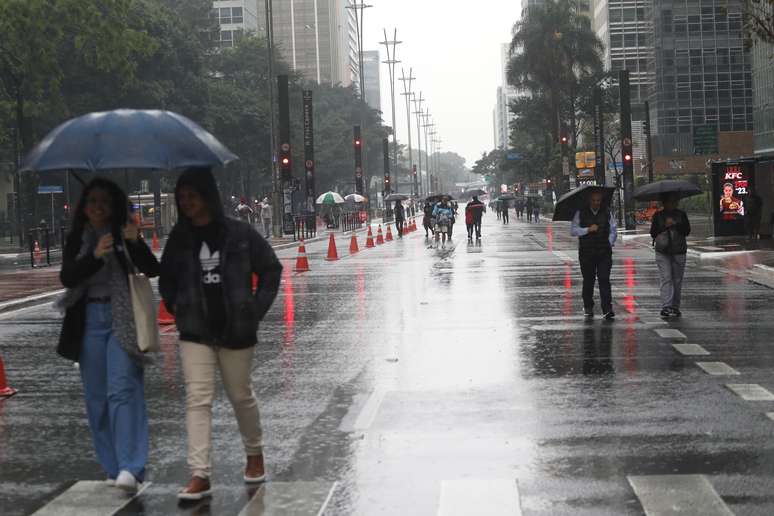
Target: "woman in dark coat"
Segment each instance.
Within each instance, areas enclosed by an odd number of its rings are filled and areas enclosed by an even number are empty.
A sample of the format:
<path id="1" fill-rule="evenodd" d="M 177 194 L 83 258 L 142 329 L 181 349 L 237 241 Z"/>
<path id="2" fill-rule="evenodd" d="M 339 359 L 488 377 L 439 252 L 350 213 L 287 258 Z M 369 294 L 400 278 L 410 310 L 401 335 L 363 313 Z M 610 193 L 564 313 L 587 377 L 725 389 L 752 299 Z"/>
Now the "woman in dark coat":
<path id="1" fill-rule="evenodd" d="M 107 476 L 107 483 L 133 492 L 143 480 L 148 453 L 148 425 L 144 392 L 144 356 L 138 348 L 127 275 L 133 266 L 150 277 L 159 275 L 159 263 L 139 235 L 138 227 L 128 220 L 128 198 L 114 182 L 98 178 L 86 185 L 74 215 L 73 228 L 66 241 L 60 278 L 67 291 L 59 306 L 66 310 L 58 351 L 62 356 L 78 362 L 83 383 L 88 419 L 97 457 Z"/>

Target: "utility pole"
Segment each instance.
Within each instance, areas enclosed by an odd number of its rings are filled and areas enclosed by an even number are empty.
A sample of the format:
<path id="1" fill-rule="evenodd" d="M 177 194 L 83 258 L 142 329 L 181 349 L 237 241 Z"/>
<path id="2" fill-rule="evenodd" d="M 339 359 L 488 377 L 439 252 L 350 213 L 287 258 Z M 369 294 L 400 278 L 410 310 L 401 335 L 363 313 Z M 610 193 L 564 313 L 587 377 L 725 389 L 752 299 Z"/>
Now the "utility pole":
<path id="1" fill-rule="evenodd" d="M 422 162 L 421 129 L 422 105 L 424 101 L 422 97 L 422 93 L 420 90 L 418 97 L 414 94 L 413 99 L 415 110 L 413 113 L 416 115 L 417 129 L 417 146 L 419 170 L 419 176 L 420 196 L 424 187 L 424 182 L 422 178 Z"/>
<path id="2" fill-rule="evenodd" d="M 426 155 L 427 175 L 427 193 L 429 194 L 433 192 L 432 181 L 432 168 L 430 147 L 428 142 L 429 130 L 435 125 L 430 122 L 431 116 L 428 108 L 422 116 L 424 123 L 422 126 L 424 129 Z"/>
<path id="3" fill-rule="evenodd" d="M 402 62 L 396 59 L 396 49 L 397 45 L 403 42 L 397 40 L 397 29 L 394 29 L 393 40 L 388 40 L 386 29 L 383 29 L 384 35 L 384 40 L 380 44 L 384 45 L 387 53 L 387 58 L 383 63 L 388 65 L 388 70 L 390 82 L 392 120 L 393 146 L 393 166 L 396 171 L 398 162 L 397 157 L 398 148 L 397 143 L 396 115 L 395 98 L 395 65 Z"/>
<path id="4" fill-rule="evenodd" d="M 634 189 L 633 166 L 632 143 L 630 90 L 629 78 L 629 74 L 628 70 L 619 70 L 620 107 L 621 145 L 623 168 L 624 204 L 625 212 L 625 227 L 628 231 L 636 229 L 636 223 L 634 215 L 633 194 Z"/>
<path id="5" fill-rule="evenodd" d="M 363 129 L 366 123 L 365 114 L 366 101 L 365 97 L 364 64 L 363 58 L 364 14 L 364 10 L 374 6 L 368 5 L 363 2 L 358 3 L 357 0 L 353 0 L 353 4 L 345 6 L 346 9 L 351 9 L 354 13 L 357 37 L 358 68 L 359 88 L 359 97 L 361 102 L 360 119 L 360 125 Z M 363 168 L 362 174 L 365 185 L 365 193 L 357 192 L 368 197 L 369 216 L 370 214 L 370 183 L 367 173 Z M 367 151 L 363 150 L 367 146 L 363 145 L 361 150 L 365 157 L 367 163 Z"/>
<path id="6" fill-rule="evenodd" d="M 413 166 L 413 162 L 411 142 L 411 102 L 410 98 L 412 94 L 411 87 L 411 82 L 415 79 L 412 75 L 412 68 L 409 69 L 409 76 L 406 77 L 404 68 L 401 69 L 402 75 L 401 79 L 404 91 L 402 94 L 405 98 L 407 117 L 407 133 L 408 155 L 408 168 L 411 179 L 413 175 L 412 194 L 418 196 L 418 188 L 416 172 Z"/>
<path id="7" fill-rule="evenodd" d="M 645 100 L 644 105 L 645 116 L 644 123 L 644 128 L 643 126 L 646 142 L 646 164 L 648 171 L 648 182 L 653 183 L 654 175 L 652 153 L 651 128 L 650 119 L 649 102 Z"/>
<path id="8" fill-rule="evenodd" d="M 270 111 L 269 140 L 270 147 L 269 168 L 272 180 L 273 225 L 272 230 L 274 237 L 282 237 L 282 198 L 280 190 L 279 168 L 277 167 L 276 114 L 275 104 L 276 100 L 274 86 L 274 51 L 273 28 L 273 0 L 265 0 L 266 35 L 268 62 L 269 101 Z"/>

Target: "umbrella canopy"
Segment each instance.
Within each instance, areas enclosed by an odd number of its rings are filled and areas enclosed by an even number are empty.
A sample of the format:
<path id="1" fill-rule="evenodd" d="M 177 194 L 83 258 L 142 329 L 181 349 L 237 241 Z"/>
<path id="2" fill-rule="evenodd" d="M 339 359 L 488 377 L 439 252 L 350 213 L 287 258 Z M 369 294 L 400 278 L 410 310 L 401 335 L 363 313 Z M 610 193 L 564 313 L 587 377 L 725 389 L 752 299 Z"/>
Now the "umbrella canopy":
<path id="1" fill-rule="evenodd" d="M 65 122 L 54 129 L 26 156 L 20 168 L 21 171 L 73 170 L 97 170 L 138 168 L 167 170 L 188 167 L 204 167 L 223 166 L 238 158 L 212 135 L 190 119 L 170 111 L 121 109 L 113 111 L 91 113 Z"/>
<path id="2" fill-rule="evenodd" d="M 559 198 L 554 208 L 553 221 L 571 221 L 578 210 L 589 205 L 590 199 L 590 195 L 594 192 L 603 192 L 603 206 L 609 207 L 611 203 L 614 191 L 614 187 L 608 187 L 586 184 L 563 195 Z"/>
<path id="3" fill-rule="evenodd" d="M 409 199 L 409 196 L 404 194 L 396 193 L 391 193 L 383 200 L 388 201 L 399 201 L 397 200 L 403 201 Z"/>
<path id="4" fill-rule="evenodd" d="M 643 201 L 653 201 L 660 200 L 663 194 L 677 194 L 679 198 L 683 198 L 701 194 L 702 190 L 697 186 L 689 182 L 680 180 L 662 180 L 645 185 L 636 189 L 634 195 L 635 199 Z"/>
<path id="5" fill-rule="evenodd" d="M 348 195 L 343 198 L 347 201 L 349 201 L 355 203 L 362 203 L 367 201 L 367 198 L 359 194 L 354 193 Z"/>
<path id="6" fill-rule="evenodd" d="M 516 198 L 514 194 L 510 193 L 506 193 L 501 195 L 498 197 L 498 200 L 512 200 Z"/>
<path id="7" fill-rule="evenodd" d="M 346 203 L 344 199 L 341 195 L 336 192 L 329 191 L 320 195 L 316 200 L 316 204 L 330 205 L 337 204 L 341 204 Z"/>
<path id="8" fill-rule="evenodd" d="M 454 200 L 456 198 L 455 197 L 449 194 L 435 194 L 428 196 L 425 200 L 429 202 L 439 202 L 442 198 L 446 197 L 450 200 Z"/>

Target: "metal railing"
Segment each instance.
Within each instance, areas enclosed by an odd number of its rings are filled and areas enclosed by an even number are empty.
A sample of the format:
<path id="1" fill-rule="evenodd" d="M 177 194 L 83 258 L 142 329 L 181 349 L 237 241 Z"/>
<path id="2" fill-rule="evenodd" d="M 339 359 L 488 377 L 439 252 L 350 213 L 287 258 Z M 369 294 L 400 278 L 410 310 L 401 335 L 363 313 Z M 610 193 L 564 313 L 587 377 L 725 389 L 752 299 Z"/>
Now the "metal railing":
<path id="1" fill-rule="evenodd" d="M 341 214 L 339 219 L 340 227 L 343 232 L 352 231 L 362 228 L 365 222 L 365 212 L 350 212 Z"/>
<path id="2" fill-rule="evenodd" d="M 302 239 L 307 240 L 316 237 L 317 228 L 316 215 L 313 213 L 310 214 L 294 216 L 294 241 Z"/>

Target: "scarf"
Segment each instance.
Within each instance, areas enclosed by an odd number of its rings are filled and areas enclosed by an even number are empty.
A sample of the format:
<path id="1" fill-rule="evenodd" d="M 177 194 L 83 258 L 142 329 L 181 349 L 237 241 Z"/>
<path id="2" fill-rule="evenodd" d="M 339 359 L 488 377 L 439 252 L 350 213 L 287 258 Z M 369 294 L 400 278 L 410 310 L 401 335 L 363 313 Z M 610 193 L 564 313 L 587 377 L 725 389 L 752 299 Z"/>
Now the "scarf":
<path id="1" fill-rule="evenodd" d="M 137 344 L 137 337 L 131 298 L 126 274 L 117 257 L 117 252 L 125 252 L 125 243 L 122 239 L 116 246 L 114 251 L 105 255 L 103 267 L 107 268 L 109 279 L 110 298 L 112 317 L 112 330 L 122 349 L 136 362 L 142 366 L 151 362 L 150 358 L 145 354 L 141 352 Z M 85 297 L 89 286 L 85 283 L 73 288 L 68 288 L 58 301 L 53 305 L 62 313 Z M 82 245 L 76 259 L 81 258 L 94 251 L 97 241 L 97 233 L 91 228 L 85 228 L 82 237 Z M 125 256 L 127 262 L 131 263 L 127 252 Z"/>

